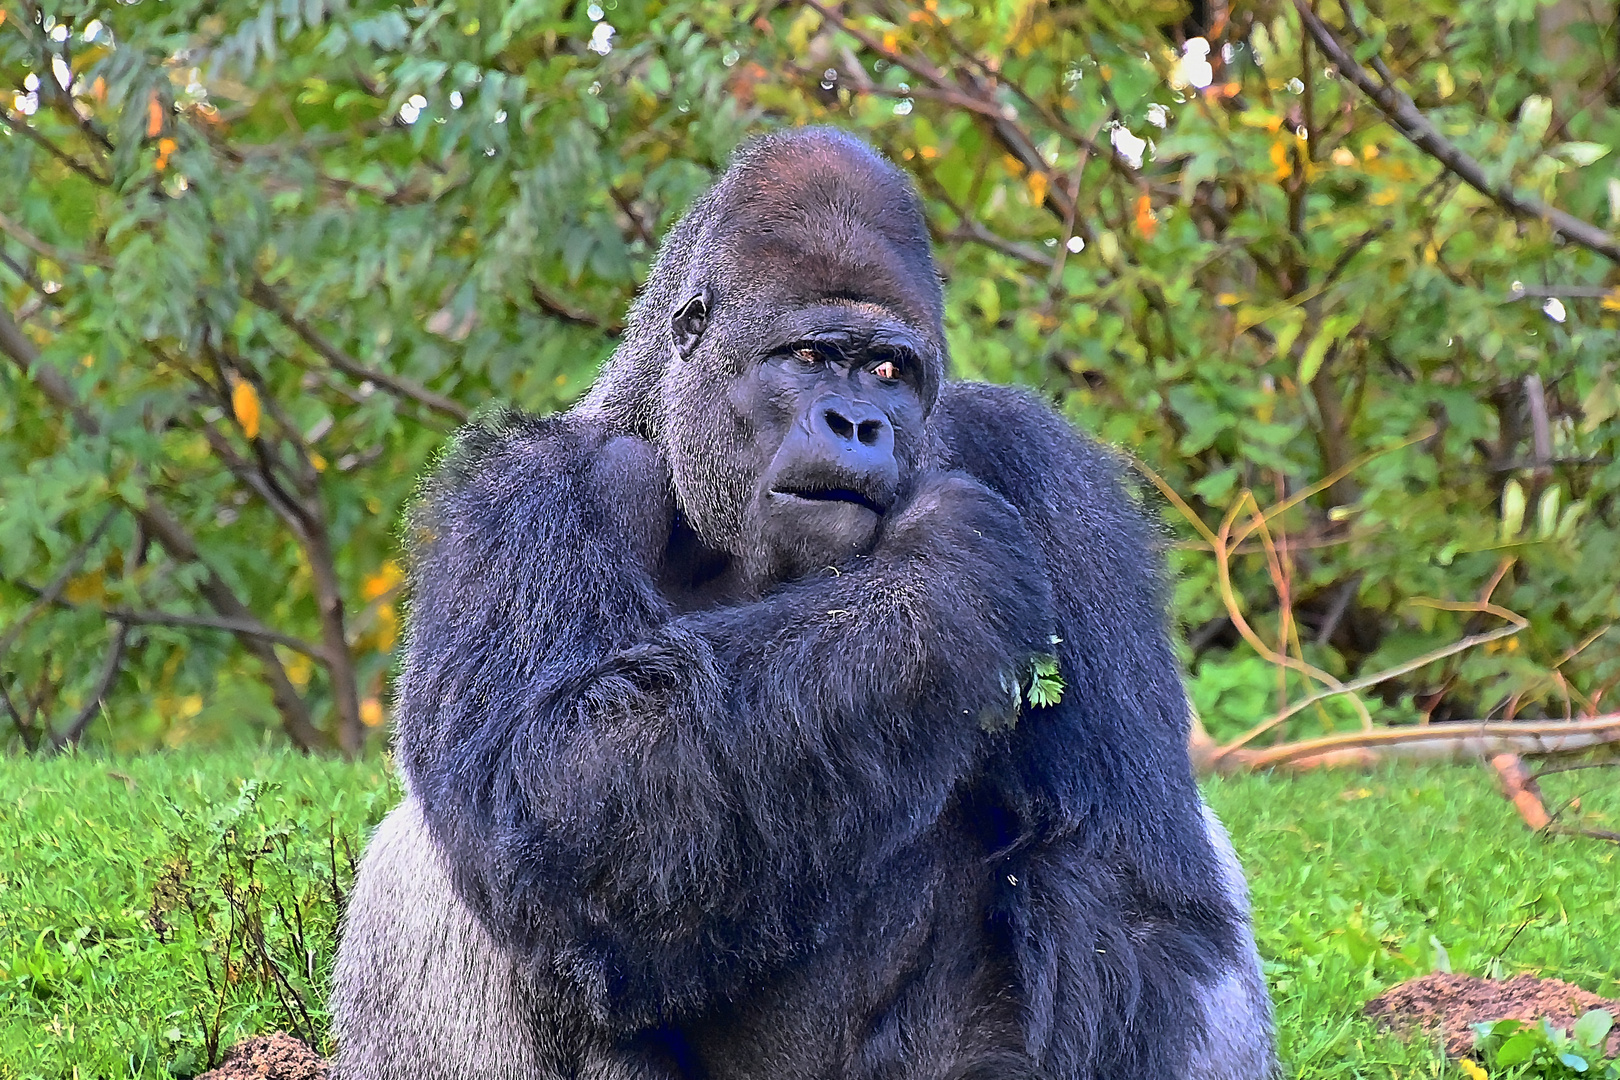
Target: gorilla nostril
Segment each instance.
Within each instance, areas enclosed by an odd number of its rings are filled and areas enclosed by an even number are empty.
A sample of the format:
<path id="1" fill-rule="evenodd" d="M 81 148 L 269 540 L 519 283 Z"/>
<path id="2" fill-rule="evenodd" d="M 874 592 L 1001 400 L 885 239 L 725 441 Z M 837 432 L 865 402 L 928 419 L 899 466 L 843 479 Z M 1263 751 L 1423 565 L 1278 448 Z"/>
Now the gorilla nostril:
<path id="1" fill-rule="evenodd" d="M 847 440 L 856 434 L 855 426 L 850 420 L 834 409 L 829 408 L 825 410 L 823 415 L 828 427 L 838 438 Z"/>
<path id="2" fill-rule="evenodd" d="M 883 425 L 881 421 L 873 419 L 861 422 L 858 426 L 857 436 L 861 444 L 868 446 L 876 445 L 883 431 Z"/>

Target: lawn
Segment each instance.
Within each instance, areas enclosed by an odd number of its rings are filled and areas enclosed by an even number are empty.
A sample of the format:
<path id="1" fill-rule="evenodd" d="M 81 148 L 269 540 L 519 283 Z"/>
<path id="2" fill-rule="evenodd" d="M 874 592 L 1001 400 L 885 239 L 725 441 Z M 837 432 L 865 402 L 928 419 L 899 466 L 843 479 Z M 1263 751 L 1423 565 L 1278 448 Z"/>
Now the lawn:
<path id="1" fill-rule="evenodd" d="M 331 956 L 334 913 L 365 832 L 401 794 L 384 761 L 347 764 L 277 755 L 172 755 L 110 761 L 80 756 L 53 761 L 0 759 L 0 1079 L 190 1076 L 239 1035 L 277 1028 L 325 1035 L 323 999 Z M 1291 1074 L 1301 1077 L 1404 1077 L 1458 1075 L 1428 1044 L 1377 1033 L 1358 1013 L 1364 1000 L 1396 981 L 1443 966 L 1474 974 L 1533 972 L 1564 978 L 1605 996 L 1620 996 L 1620 848 L 1593 840 L 1530 835 L 1478 766 L 1432 766 L 1379 772 L 1247 777 L 1209 782 L 1205 793 L 1229 826 L 1252 881 L 1258 936 L 1277 1006 L 1281 1048 Z M 1550 776 L 1543 782 L 1550 806 L 1578 796 L 1589 821 L 1620 823 L 1620 786 L 1609 769 Z"/>

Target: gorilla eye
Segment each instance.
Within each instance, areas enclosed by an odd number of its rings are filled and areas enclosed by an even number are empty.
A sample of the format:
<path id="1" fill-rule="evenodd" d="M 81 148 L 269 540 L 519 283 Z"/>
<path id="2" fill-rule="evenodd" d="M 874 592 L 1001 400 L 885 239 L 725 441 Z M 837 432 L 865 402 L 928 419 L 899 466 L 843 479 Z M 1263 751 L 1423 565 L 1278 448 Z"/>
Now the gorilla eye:
<path id="1" fill-rule="evenodd" d="M 892 361 L 886 360 L 879 363 L 872 368 L 872 373 L 881 379 L 888 380 L 898 379 L 899 373 L 898 366 Z"/>
<path id="2" fill-rule="evenodd" d="M 709 320 L 708 294 L 707 290 L 691 298 L 672 318 L 672 332 L 675 345 L 683 360 L 689 358 L 701 339 Z"/>

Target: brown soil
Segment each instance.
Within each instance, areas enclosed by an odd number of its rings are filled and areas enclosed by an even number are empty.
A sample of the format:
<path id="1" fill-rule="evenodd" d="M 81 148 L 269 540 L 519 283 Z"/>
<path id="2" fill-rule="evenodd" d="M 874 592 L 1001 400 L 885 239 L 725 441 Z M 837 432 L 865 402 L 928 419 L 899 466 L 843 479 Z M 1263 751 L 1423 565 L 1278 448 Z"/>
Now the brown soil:
<path id="1" fill-rule="evenodd" d="M 1447 1055 L 1458 1058 L 1474 1048 L 1473 1024 L 1508 1019 L 1533 1022 L 1547 1017 L 1554 1026 L 1568 1029 L 1581 1015 L 1592 1009 L 1606 1009 L 1620 1019 L 1620 1001 L 1602 998 L 1567 982 L 1524 974 L 1505 980 L 1491 980 L 1465 975 L 1434 973 L 1401 983 L 1368 1002 L 1363 1012 L 1390 1027 L 1403 1030 L 1419 1029 L 1443 1033 Z M 1607 1054 L 1620 1055 L 1620 1030 L 1614 1031 L 1607 1040 Z"/>
<path id="2" fill-rule="evenodd" d="M 238 1042 L 228 1051 L 218 1067 L 200 1076 L 196 1080 L 330 1080 L 329 1064 L 301 1041 L 285 1033 L 278 1032 L 267 1036 L 254 1036 Z"/>

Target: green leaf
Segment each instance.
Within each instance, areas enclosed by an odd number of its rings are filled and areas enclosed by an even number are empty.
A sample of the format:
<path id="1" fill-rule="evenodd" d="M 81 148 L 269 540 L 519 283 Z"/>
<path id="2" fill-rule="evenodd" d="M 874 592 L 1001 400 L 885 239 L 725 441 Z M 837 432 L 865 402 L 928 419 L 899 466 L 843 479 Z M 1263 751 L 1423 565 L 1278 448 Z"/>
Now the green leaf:
<path id="1" fill-rule="evenodd" d="M 1345 334 L 1356 325 L 1358 319 L 1356 313 L 1342 312 L 1324 320 L 1318 332 L 1308 345 L 1301 359 L 1298 370 L 1298 378 L 1301 385 L 1306 386 L 1313 382 L 1320 370 L 1329 348 L 1342 339 Z"/>
<path id="2" fill-rule="evenodd" d="M 1571 1033 L 1573 1038 L 1581 1045 L 1594 1048 L 1600 1046 L 1614 1026 L 1615 1021 L 1612 1013 L 1602 1009 L 1593 1009 L 1582 1015 L 1575 1023 Z"/>
<path id="3" fill-rule="evenodd" d="M 1508 1038 L 1496 1052 L 1495 1062 L 1498 1066 L 1507 1067 L 1519 1064 L 1529 1060 L 1543 1040 L 1531 1031 L 1521 1031 Z"/>
<path id="4" fill-rule="evenodd" d="M 1552 104 L 1549 98 L 1541 95 L 1531 95 L 1524 100 L 1519 110 L 1519 127 L 1526 140 L 1533 143 L 1539 143 L 1547 131 L 1552 113 Z"/>
<path id="5" fill-rule="evenodd" d="M 1578 166 L 1588 166 L 1606 156 L 1613 148 L 1599 143 L 1575 141 L 1561 144 L 1557 149 L 1557 153 Z"/>
<path id="6" fill-rule="evenodd" d="M 1558 525 L 1562 491 L 1559 485 L 1554 484 L 1548 487 L 1539 500 L 1537 510 L 1537 538 L 1542 539 L 1550 539 L 1555 535 Z"/>
<path id="7" fill-rule="evenodd" d="M 1065 684 L 1060 672 L 1058 660 L 1053 655 L 1039 655 L 1032 660 L 1031 678 L 1026 695 L 1028 702 L 1035 707 L 1051 707 L 1060 703 L 1065 689 Z"/>
<path id="8" fill-rule="evenodd" d="M 1526 494 L 1522 484 L 1516 479 L 1508 481 L 1503 489 L 1501 499 L 1501 517 L 1500 534 L 1503 540 L 1511 540 L 1517 537 L 1522 529 L 1527 505 Z"/>

